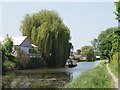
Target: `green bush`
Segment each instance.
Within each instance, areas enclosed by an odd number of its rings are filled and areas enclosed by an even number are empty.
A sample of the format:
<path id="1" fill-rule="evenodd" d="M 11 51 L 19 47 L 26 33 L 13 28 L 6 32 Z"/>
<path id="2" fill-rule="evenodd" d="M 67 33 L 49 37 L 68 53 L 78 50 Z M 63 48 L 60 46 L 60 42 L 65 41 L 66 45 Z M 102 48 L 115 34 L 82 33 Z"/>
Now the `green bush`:
<path id="1" fill-rule="evenodd" d="M 16 66 L 14 62 L 7 60 L 5 62 L 4 60 L 4 65 L 6 68 L 9 67 L 15 67 Z"/>
<path id="2" fill-rule="evenodd" d="M 15 63 L 15 68 L 21 68 L 22 64 L 21 66 L 20 60 L 18 60 L 15 58 L 13 62 Z"/>
<path id="3" fill-rule="evenodd" d="M 26 64 L 27 68 L 36 68 L 41 67 L 46 65 L 46 64 L 42 58 L 30 58 L 27 62 Z"/>
<path id="4" fill-rule="evenodd" d="M 112 58 L 111 62 L 110 62 L 109 66 L 112 72 L 118 77 L 118 54 L 120 53 L 115 53 Z"/>
<path id="5" fill-rule="evenodd" d="M 79 56 L 75 56 L 75 60 L 79 60 Z"/>

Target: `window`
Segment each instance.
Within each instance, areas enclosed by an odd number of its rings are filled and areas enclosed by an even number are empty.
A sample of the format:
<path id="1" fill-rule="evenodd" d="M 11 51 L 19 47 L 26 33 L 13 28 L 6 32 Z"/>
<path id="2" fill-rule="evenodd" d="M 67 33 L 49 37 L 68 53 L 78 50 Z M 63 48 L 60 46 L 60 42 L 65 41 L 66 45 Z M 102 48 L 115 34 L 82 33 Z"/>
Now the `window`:
<path id="1" fill-rule="evenodd" d="M 29 51 L 30 54 L 34 54 L 35 52 L 36 51 L 32 48 L 30 48 Z"/>

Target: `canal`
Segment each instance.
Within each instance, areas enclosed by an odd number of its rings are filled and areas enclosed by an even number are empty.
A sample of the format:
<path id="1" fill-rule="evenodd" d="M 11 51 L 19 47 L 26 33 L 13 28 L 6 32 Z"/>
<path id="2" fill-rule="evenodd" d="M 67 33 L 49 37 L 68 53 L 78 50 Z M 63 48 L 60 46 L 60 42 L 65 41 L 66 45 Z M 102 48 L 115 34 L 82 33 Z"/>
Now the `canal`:
<path id="1" fill-rule="evenodd" d="M 7 84 L 12 88 L 57 88 L 62 87 L 68 83 L 76 79 L 77 77 L 78 76 L 85 71 L 93 68 L 102 61 L 96 61 L 94 62 L 78 62 L 76 67 L 70 68 L 43 68 L 31 70 L 24 70 L 12 71 L 7 73 L 5 77 L 4 75 L 2 82 L 3 80 L 4 85 Z"/>

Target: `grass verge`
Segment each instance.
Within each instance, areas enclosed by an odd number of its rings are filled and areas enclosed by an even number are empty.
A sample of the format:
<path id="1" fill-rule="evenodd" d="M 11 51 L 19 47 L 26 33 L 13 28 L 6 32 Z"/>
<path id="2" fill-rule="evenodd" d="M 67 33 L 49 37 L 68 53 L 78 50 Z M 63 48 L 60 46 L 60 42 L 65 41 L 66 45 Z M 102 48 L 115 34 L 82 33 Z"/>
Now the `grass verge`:
<path id="1" fill-rule="evenodd" d="M 104 62 L 101 63 L 93 69 L 87 71 L 82 74 L 74 81 L 64 86 L 63 88 L 114 88 L 114 84 L 112 78 L 109 74 L 106 67 L 106 63 Z"/>
<path id="2" fill-rule="evenodd" d="M 119 70 L 118 67 L 118 53 L 115 53 L 113 56 L 113 61 L 112 59 L 109 65 L 111 72 L 114 73 L 117 78 L 118 78 L 118 70 L 120 71 L 120 68 Z M 120 73 L 119 71 L 119 75 Z"/>
<path id="3" fill-rule="evenodd" d="M 117 78 L 118 78 L 118 66 L 116 65 L 114 65 L 110 63 L 109 66 L 112 73 L 114 73 Z"/>

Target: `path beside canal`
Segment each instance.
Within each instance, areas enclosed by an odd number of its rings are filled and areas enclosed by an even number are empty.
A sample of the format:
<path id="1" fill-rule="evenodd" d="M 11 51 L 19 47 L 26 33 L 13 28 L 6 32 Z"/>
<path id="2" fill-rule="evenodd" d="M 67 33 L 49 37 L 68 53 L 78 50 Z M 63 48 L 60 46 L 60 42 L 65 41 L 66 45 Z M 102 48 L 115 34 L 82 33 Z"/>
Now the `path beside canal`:
<path id="1" fill-rule="evenodd" d="M 115 84 L 115 88 L 118 88 L 118 79 L 111 71 L 107 63 L 107 68 L 108 72 L 111 76 Z"/>

